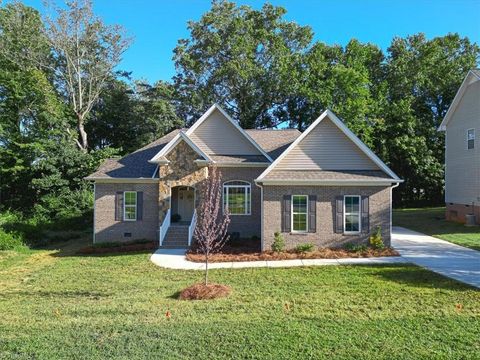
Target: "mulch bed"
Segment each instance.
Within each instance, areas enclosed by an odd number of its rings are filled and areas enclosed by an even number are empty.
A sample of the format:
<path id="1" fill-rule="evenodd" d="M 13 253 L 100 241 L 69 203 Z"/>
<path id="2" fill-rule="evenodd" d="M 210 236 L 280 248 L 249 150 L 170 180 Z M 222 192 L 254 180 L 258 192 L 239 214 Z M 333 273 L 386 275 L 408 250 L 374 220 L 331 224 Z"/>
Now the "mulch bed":
<path id="1" fill-rule="evenodd" d="M 387 248 L 379 250 L 369 248 L 363 251 L 350 251 L 343 249 L 319 249 L 311 252 L 299 253 L 292 250 L 278 253 L 273 251 L 257 252 L 248 252 L 237 251 L 237 249 L 225 249 L 220 252 L 209 256 L 209 262 L 231 262 L 254 261 L 288 260 L 293 259 L 329 259 L 352 258 L 386 257 L 391 256 L 399 256 L 399 253 L 395 250 L 391 248 Z M 194 250 L 187 253 L 186 256 L 187 260 L 194 262 L 204 262 L 204 255 L 197 253 Z"/>
<path id="2" fill-rule="evenodd" d="M 195 284 L 181 291 L 179 295 L 179 300 L 207 300 L 226 297 L 230 294 L 231 288 L 225 285 L 217 284 L 207 284 L 209 285 L 201 284 Z"/>
<path id="3" fill-rule="evenodd" d="M 156 249 L 159 245 L 155 242 L 145 242 L 147 243 L 129 244 L 121 245 L 109 247 L 99 247 L 91 246 L 80 249 L 77 253 L 80 254 L 97 254 L 118 253 L 122 253 L 143 251 Z"/>

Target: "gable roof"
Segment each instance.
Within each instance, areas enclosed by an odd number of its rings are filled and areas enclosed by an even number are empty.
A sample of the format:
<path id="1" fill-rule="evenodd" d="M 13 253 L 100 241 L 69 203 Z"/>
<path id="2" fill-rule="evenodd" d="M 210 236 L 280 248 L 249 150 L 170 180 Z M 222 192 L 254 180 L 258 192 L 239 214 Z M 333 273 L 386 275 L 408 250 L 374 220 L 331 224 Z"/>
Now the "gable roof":
<path id="1" fill-rule="evenodd" d="M 251 145 L 259 153 L 237 154 L 217 153 L 209 155 L 261 155 L 265 156 L 267 162 L 271 162 L 273 161 L 271 157 L 265 152 L 265 150 L 254 141 L 245 130 L 240 127 L 237 122 L 232 119 L 219 105 L 215 103 L 186 131 L 186 135 L 194 139 L 196 131 L 204 125 L 210 118 L 215 111 L 218 111 L 229 124 L 233 125 L 233 128 L 238 132 L 241 137 L 245 139 L 247 143 Z M 217 136 L 216 134 L 213 136 Z"/>
<path id="2" fill-rule="evenodd" d="M 247 129 L 246 132 L 257 143 L 264 149 L 273 160 L 275 159 L 288 148 L 288 146 L 296 140 L 302 133 L 297 129 Z"/>
<path id="3" fill-rule="evenodd" d="M 438 131 L 445 131 L 448 123 L 451 119 L 465 92 L 469 85 L 475 82 L 480 80 L 480 69 L 471 69 L 467 74 L 456 94 L 442 122 L 438 128 Z"/>
<path id="4" fill-rule="evenodd" d="M 356 145 L 360 151 L 364 153 L 367 157 L 392 179 L 398 182 L 403 181 L 365 145 L 358 137 L 354 135 L 338 117 L 331 111 L 327 109 L 291 144 L 288 147 L 268 168 L 256 179 L 257 182 L 261 182 L 265 179 L 267 175 L 271 173 L 284 158 L 295 148 L 326 118 L 330 119 L 346 137 Z"/>
<path id="5" fill-rule="evenodd" d="M 166 155 L 175 148 L 176 145 L 183 141 L 187 143 L 195 152 L 205 160 L 210 162 L 214 161 L 205 153 L 186 135 L 184 131 L 181 130 L 173 139 L 156 154 L 153 158 L 148 161 L 152 163 L 163 164 L 169 163 L 165 158 Z"/>

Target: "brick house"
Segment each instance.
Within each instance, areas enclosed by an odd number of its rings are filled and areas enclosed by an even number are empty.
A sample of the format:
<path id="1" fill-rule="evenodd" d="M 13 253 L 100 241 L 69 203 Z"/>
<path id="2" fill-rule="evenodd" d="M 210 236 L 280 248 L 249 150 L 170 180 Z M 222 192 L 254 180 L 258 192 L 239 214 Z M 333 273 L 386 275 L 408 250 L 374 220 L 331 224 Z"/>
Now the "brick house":
<path id="1" fill-rule="evenodd" d="M 94 216 L 94 242 L 128 241 L 138 239 L 158 240 L 161 247 L 187 247 L 191 242 L 196 221 L 202 183 L 208 176 L 208 165 L 215 165 L 222 175 L 223 207 L 228 209 L 231 217 L 229 232 L 238 232 L 241 238 L 258 237 L 262 250 L 270 249 L 276 231 L 283 233 L 288 249 L 302 243 L 312 243 L 319 247 L 338 247 L 348 243 L 364 243 L 375 229 L 380 227 L 386 244 L 390 244 L 392 195 L 392 190 L 401 180 L 328 109 L 302 133 L 294 129 L 268 130 L 244 130 L 219 106 L 215 104 L 189 128 L 177 130 L 120 159 L 110 159 L 104 162 L 96 172 L 86 178 L 94 182 L 95 201 Z"/>

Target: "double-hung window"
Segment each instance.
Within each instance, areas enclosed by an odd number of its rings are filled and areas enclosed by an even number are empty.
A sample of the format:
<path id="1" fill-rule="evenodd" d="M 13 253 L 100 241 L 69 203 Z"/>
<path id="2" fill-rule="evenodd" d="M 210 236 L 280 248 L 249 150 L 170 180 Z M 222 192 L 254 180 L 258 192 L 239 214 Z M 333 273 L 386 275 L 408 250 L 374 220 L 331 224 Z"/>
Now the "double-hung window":
<path id="1" fill-rule="evenodd" d="M 469 150 L 474 149 L 475 143 L 475 129 L 468 129 L 467 132 L 467 149 Z"/>
<path id="2" fill-rule="evenodd" d="M 127 221 L 135 221 L 137 218 L 137 192 L 133 191 L 125 191 L 124 194 L 124 220 Z"/>
<path id="3" fill-rule="evenodd" d="M 348 234 L 355 234 L 361 232 L 361 211 L 360 209 L 361 197 L 357 195 L 344 195 L 344 232 Z"/>
<path id="4" fill-rule="evenodd" d="M 292 225 L 291 227 L 293 232 L 307 232 L 308 228 L 308 195 L 292 195 L 292 199 L 291 203 L 292 209 L 291 208 L 292 215 L 291 220 L 292 218 Z"/>
<path id="5" fill-rule="evenodd" d="M 250 183 L 242 181 L 231 181 L 224 183 L 223 189 L 223 205 L 224 211 L 228 211 L 230 215 L 251 215 L 251 187 Z"/>

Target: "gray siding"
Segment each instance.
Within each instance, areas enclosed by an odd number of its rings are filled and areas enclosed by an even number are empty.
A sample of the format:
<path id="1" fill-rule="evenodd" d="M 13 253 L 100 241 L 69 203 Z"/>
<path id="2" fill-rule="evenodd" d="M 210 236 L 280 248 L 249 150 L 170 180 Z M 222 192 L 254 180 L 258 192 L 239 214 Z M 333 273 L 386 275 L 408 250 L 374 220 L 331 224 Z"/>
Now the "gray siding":
<path id="1" fill-rule="evenodd" d="M 446 128 L 446 153 L 445 160 L 446 164 L 445 175 L 445 202 L 452 203 L 469 205 L 474 201 L 476 205 L 480 203 L 480 80 L 468 86 L 466 90 Z M 475 149 L 467 150 L 467 129 L 475 128 Z"/>
<path id="2" fill-rule="evenodd" d="M 276 166 L 275 170 L 379 170 L 379 167 L 366 155 L 329 119 L 325 118 L 294 148 Z"/>
<path id="3" fill-rule="evenodd" d="M 201 150 L 208 154 L 229 155 L 262 155 L 260 151 L 237 129 L 225 117 L 219 110 L 215 110 L 190 136 L 198 147 L 199 146 Z"/>

